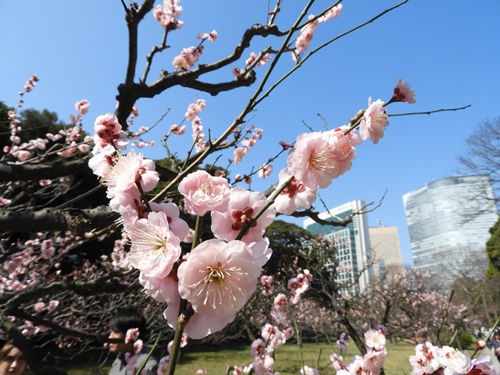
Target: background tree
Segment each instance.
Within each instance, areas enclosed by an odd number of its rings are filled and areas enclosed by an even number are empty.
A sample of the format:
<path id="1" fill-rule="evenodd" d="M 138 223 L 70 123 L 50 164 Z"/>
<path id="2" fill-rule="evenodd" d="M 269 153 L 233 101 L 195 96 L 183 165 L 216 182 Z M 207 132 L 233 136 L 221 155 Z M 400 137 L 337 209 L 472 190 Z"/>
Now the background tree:
<path id="1" fill-rule="evenodd" d="M 457 158 L 462 167 L 459 173 L 468 174 L 477 174 L 486 175 L 489 177 L 495 193 L 495 202 L 498 206 L 500 188 L 500 117 L 485 120 L 480 123 L 472 134 L 466 139 L 467 149 L 465 153 Z M 487 201 L 493 199 L 489 195 L 483 194 L 477 197 Z"/>

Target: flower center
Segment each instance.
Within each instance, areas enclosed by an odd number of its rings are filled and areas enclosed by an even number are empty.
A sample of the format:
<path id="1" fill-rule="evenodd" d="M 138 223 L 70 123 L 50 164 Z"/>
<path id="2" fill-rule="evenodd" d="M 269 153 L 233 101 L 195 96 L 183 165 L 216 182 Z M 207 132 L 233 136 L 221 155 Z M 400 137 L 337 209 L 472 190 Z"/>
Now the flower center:
<path id="1" fill-rule="evenodd" d="M 328 174 L 333 174 L 337 168 L 337 161 L 332 152 L 328 149 L 323 149 L 318 152 L 314 152 L 310 154 L 309 161 L 309 167 L 316 170 L 324 172 Z"/>
<path id="2" fill-rule="evenodd" d="M 292 198 L 298 193 L 305 191 L 305 188 L 303 184 L 298 180 L 294 178 L 281 193 L 283 195 L 287 195 L 291 198 Z"/>
<path id="3" fill-rule="evenodd" d="M 238 231 L 242 229 L 245 224 L 251 220 L 252 220 L 253 214 L 253 208 L 249 207 L 248 207 L 243 210 L 233 210 L 231 216 L 233 221 L 232 225 L 232 229 L 236 231 Z M 251 228 L 255 227 L 257 223 L 255 221 L 251 226 Z"/>
<path id="4" fill-rule="evenodd" d="M 213 195 L 214 187 L 213 181 L 209 180 L 207 180 L 200 186 L 200 190 L 205 194 L 209 196 Z"/>
<path id="5" fill-rule="evenodd" d="M 248 273 L 242 271 L 241 267 L 228 267 L 227 264 L 223 264 L 219 262 L 215 265 L 207 265 L 205 270 L 200 270 L 201 273 L 205 273 L 204 277 L 194 284 L 189 287 L 199 289 L 195 296 L 200 296 L 203 292 L 205 295 L 203 305 L 211 304 L 210 305 L 214 310 L 217 306 L 227 302 L 233 305 L 237 300 L 236 294 L 245 295 L 242 289 L 238 286 L 238 282 L 243 278 L 249 276 Z"/>

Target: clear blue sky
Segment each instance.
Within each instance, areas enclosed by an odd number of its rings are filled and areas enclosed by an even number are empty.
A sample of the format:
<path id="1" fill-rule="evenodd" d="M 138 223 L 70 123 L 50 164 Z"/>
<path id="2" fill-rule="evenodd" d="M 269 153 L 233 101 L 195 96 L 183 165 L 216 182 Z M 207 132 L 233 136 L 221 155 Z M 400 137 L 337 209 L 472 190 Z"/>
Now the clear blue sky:
<path id="1" fill-rule="evenodd" d="M 499 0 L 484 0 L 472 3 L 460 0 L 410 0 L 407 4 L 360 30 L 343 38 L 315 56 L 265 102 L 252 116 L 251 122 L 264 130 L 264 138 L 241 165 L 232 169 L 233 174 L 248 172 L 252 166 L 258 167 L 279 150 L 278 140 L 291 141 L 305 130 L 304 122 L 316 130 L 322 130 L 324 124 L 318 113 L 326 119 L 330 128 L 345 124 L 358 110 L 366 108 L 368 98 L 388 100 L 399 76 L 408 81 L 417 92 L 417 104 L 398 104 L 388 107 L 388 113 L 416 112 L 473 105 L 464 111 L 391 118 L 385 137 L 375 146 L 367 142 L 360 146 L 353 168 L 320 194 L 330 208 L 354 199 L 377 202 L 388 191 L 382 206 L 368 216 L 370 225 L 375 226 L 378 218 L 384 226 L 398 226 L 404 260 L 411 264 L 411 253 L 402 200 L 402 195 L 433 180 L 452 175 L 458 166 L 456 159 L 466 148 L 465 141 L 480 122 L 500 115 L 500 30 L 498 23 L 500 4 Z M 114 110 L 117 85 L 123 81 L 126 61 L 127 39 L 122 6 L 119 0 L 90 0 L 83 2 L 56 0 L 46 1 L 0 1 L 0 33 L 3 37 L 3 52 L 0 64 L 0 100 L 13 107 L 17 101 L 17 93 L 31 73 L 37 73 L 41 79 L 35 91 L 26 96 L 25 108 L 50 109 L 66 121 L 74 111 L 73 104 L 84 97 L 92 103 L 84 122 L 86 129 L 91 131 L 95 117 Z M 182 16 L 185 26 L 168 37 L 171 48 L 158 56 L 150 75 L 153 80 L 161 69 L 171 70 L 171 60 L 182 48 L 197 44 L 196 35 L 216 29 L 220 36 L 214 44 L 207 43 L 200 62 L 209 63 L 230 53 L 246 28 L 257 22 L 265 23 L 267 0 L 185 1 Z M 188 104 L 199 97 L 207 100 L 207 108 L 200 116 L 204 125 L 215 137 L 239 113 L 253 88 L 211 97 L 207 94 L 178 89 L 138 103 L 140 115 L 135 121 L 135 129 L 140 125 L 150 126 L 170 107 L 171 113 L 147 138 L 157 140 L 158 146 L 144 151 L 147 157 L 162 158 L 165 154 L 158 141 L 171 124 L 181 120 Z M 342 16 L 318 28 L 312 47 L 363 22 L 398 2 L 386 0 L 346 0 Z M 153 45 L 161 43 L 162 30 L 149 14 L 140 31 L 139 74 L 143 71 L 144 57 Z M 283 158 L 274 163 L 276 173 L 268 179 L 254 182 L 253 189 L 264 189 L 276 181 L 277 173 L 286 162 Z M 252 45 L 252 51 L 277 41 L 271 38 Z M 284 10 L 305 2 L 295 1 L 283 3 Z M 283 28 L 289 15 L 285 12 L 277 23 Z M 228 69 L 214 78 L 232 79 Z M 292 67 L 292 59 L 284 62 L 283 70 Z M 228 155 L 223 155 L 220 164 L 225 165 Z M 324 210 L 318 201 L 318 210 Z"/>

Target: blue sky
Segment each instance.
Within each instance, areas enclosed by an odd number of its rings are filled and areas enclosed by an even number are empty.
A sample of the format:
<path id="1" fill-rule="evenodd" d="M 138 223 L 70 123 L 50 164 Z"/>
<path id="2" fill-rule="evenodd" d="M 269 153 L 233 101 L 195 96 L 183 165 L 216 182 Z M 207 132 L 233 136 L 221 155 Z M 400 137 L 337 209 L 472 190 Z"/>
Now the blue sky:
<path id="1" fill-rule="evenodd" d="M 433 180 L 453 175 L 459 166 L 455 158 L 466 150 L 466 141 L 480 122 L 500 115 L 500 29 L 497 21 L 500 11 L 499 0 L 484 0 L 472 3 L 460 0 L 411 0 L 393 12 L 336 42 L 311 59 L 256 109 L 249 122 L 264 130 L 264 137 L 242 164 L 231 169 L 233 173 L 248 173 L 279 151 L 278 140 L 292 142 L 298 134 L 308 131 L 304 123 L 316 130 L 324 129 L 324 117 L 330 129 L 345 124 L 360 109 L 366 108 L 368 97 L 388 101 L 399 76 L 409 82 L 417 93 L 417 104 L 396 104 L 388 107 L 388 113 L 420 112 L 472 105 L 463 111 L 391 118 L 384 138 L 376 146 L 366 142 L 358 148 L 352 169 L 319 194 L 329 208 L 356 199 L 378 202 L 387 190 L 382 206 L 368 216 L 370 225 L 375 226 L 378 218 L 384 226 L 398 226 L 404 261 L 411 264 L 411 255 L 402 199 L 402 195 Z M 120 0 L 74 2 L 65 0 L 44 1 L 0 1 L 0 32 L 4 37 L 4 50 L 0 65 L 0 100 L 12 106 L 18 101 L 17 93 L 31 73 L 39 74 L 40 81 L 34 92 L 26 96 L 25 108 L 48 109 L 57 113 L 65 121 L 74 113 L 74 102 L 84 98 L 90 100 L 91 108 L 84 120 L 85 128 L 90 131 L 96 116 L 114 111 L 117 85 L 124 80 L 127 44 L 123 9 Z M 216 1 L 186 0 L 181 2 L 184 8 L 181 18 L 186 25 L 169 36 L 170 49 L 156 57 L 150 77 L 156 79 L 161 69 L 172 70 L 171 61 L 183 48 L 197 44 L 196 35 L 216 29 L 220 35 L 215 43 L 206 45 L 200 62 L 209 63 L 230 54 L 246 28 L 255 23 L 266 23 L 267 1 Z M 207 107 L 200 115 L 204 126 L 215 136 L 226 127 L 242 109 L 254 89 L 246 88 L 236 92 L 222 93 L 215 97 L 183 89 L 171 90 L 152 99 L 143 99 L 137 103 L 140 113 L 133 126 L 152 126 L 169 107 L 169 115 L 146 138 L 156 140 L 158 146 L 142 151 L 150 158 L 161 158 L 166 156 L 159 141 L 170 125 L 180 121 L 189 103 L 199 98 L 207 100 Z M 354 27 L 398 2 L 388 0 L 346 0 L 340 17 L 320 26 L 311 44 L 313 48 L 328 39 Z M 162 30 L 149 14 L 140 29 L 139 75 L 144 67 L 144 56 L 161 41 Z M 273 163 L 276 173 L 266 180 L 255 179 L 252 188 L 261 191 L 274 182 L 285 161 L 283 157 Z M 293 11 L 297 11 L 304 1 L 283 3 L 284 13 L 276 22 L 283 29 Z M 276 45 L 277 39 L 271 38 L 253 43 L 251 50 L 256 52 L 265 45 Z M 171 147 L 181 155 L 190 135 L 184 135 L 185 140 L 178 139 Z M 284 58 L 278 73 L 282 73 L 293 66 L 292 59 Z M 211 79 L 233 79 L 228 68 Z M 224 166 L 229 155 L 225 153 L 219 163 Z M 257 76 L 261 77 L 265 69 L 257 68 Z M 324 211 L 319 201 L 315 207 Z M 301 225 L 302 220 L 291 220 Z"/>

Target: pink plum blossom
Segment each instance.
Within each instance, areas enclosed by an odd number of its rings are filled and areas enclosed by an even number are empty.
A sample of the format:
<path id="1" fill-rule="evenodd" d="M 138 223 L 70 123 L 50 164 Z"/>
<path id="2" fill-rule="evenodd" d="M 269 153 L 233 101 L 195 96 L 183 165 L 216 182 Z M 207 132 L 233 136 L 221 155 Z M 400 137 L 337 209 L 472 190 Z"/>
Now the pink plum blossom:
<path id="1" fill-rule="evenodd" d="M 168 222 L 170 231 L 179 238 L 180 241 L 183 241 L 188 234 L 190 230 L 188 224 L 184 220 L 180 218 L 180 211 L 176 204 L 170 202 L 160 203 L 150 202 L 149 204 L 153 212 L 164 212 L 167 217 Z"/>
<path id="2" fill-rule="evenodd" d="M 370 139 L 375 145 L 384 135 L 385 127 L 389 124 L 387 115 L 384 106 L 384 102 L 379 99 L 373 103 L 370 97 L 368 103 L 368 108 L 365 112 L 360 123 L 359 128 L 360 134 L 363 140 Z"/>
<path id="3" fill-rule="evenodd" d="M 258 174 L 260 178 L 266 178 L 270 176 L 273 170 L 273 168 L 271 164 L 266 164 L 260 168 Z"/>
<path id="4" fill-rule="evenodd" d="M 245 156 L 247 154 L 248 150 L 249 149 L 245 148 L 237 147 L 234 151 L 234 162 L 236 165 L 240 163 L 244 155 Z"/>
<path id="5" fill-rule="evenodd" d="M 386 339 L 384 335 L 380 332 L 376 330 L 372 329 L 364 333 L 366 345 L 370 348 L 372 348 L 376 350 L 381 350 L 385 347 L 386 343 Z"/>
<path id="6" fill-rule="evenodd" d="M 415 97 L 415 91 L 412 90 L 409 84 L 400 78 L 399 78 L 396 86 L 394 89 L 394 93 L 392 98 L 391 101 L 396 102 L 408 102 L 409 104 L 413 104 L 416 102 Z"/>
<path id="7" fill-rule="evenodd" d="M 206 171 L 201 170 L 192 173 L 185 177 L 180 183 L 178 189 L 180 193 L 184 196 L 185 207 L 188 212 L 195 215 L 202 216 L 209 211 L 218 211 L 223 212 L 227 211 L 231 189 L 229 183 L 225 178 L 212 176 Z"/>
<path id="8" fill-rule="evenodd" d="M 164 0 L 162 5 L 158 4 L 153 10 L 153 15 L 157 22 L 164 28 L 170 31 L 182 27 L 183 23 L 184 22 L 177 20 L 180 15 L 183 7 L 179 5 L 180 1 L 178 0 Z"/>
<path id="9" fill-rule="evenodd" d="M 139 339 L 135 341 L 133 345 L 134 351 L 136 353 L 140 353 L 142 351 L 143 347 L 143 341 L 140 339 Z"/>
<path id="10" fill-rule="evenodd" d="M 199 59 L 201 55 L 203 50 L 203 46 L 193 47 L 193 46 L 188 48 L 184 48 L 179 55 L 175 57 L 172 63 L 176 70 L 182 70 L 182 69 L 186 70 L 194 66 Z"/>
<path id="11" fill-rule="evenodd" d="M 415 352 L 416 354 L 409 357 L 410 364 L 412 365 L 412 374 L 418 375 L 431 374 L 437 370 L 440 367 L 438 359 L 438 354 L 437 347 L 433 346 L 430 342 L 426 342 L 415 347 Z"/>
<path id="12" fill-rule="evenodd" d="M 270 56 L 267 54 L 266 54 L 262 56 L 257 54 L 253 52 L 251 52 L 250 56 L 245 62 L 246 65 L 248 66 L 254 63 L 255 59 L 256 61 L 258 57 L 259 58 L 261 59 L 256 63 L 256 66 L 260 66 L 265 64 L 271 61 L 271 56 Z"/>
<path id="13" fill-rule="evenodd" d="M 217 238 L 229 241 L 236 239 L 245 224 L 251 220 L 264 206 L 267 202 L 266 197 L 261 193 L 248 191 L 240 187 L 232 188 L 230 195 L 229 205 L 227 211 L 223 213 L 214 211 L 212 213 L 212 231 Z M 271 206 L 254 222 L 241 239 L 247 244 L 260 241 L 266 227 L 271 224 L 275 216 L 274 208 Z"/>
<path id="14" fill-rule="evenodd" d="M 316 199 L 316 189 L 313 189 L 305 185 L 297 179 L 295 177 L 281 192 L 275 200 L 274 205 L 276 211 L 282 214 L 289 215 L 298 210 L 309 208 Z M 279 180 L 278 188 L 282 187 L 291 175 L 286 167 L 285 169 L 281 170 L 278 176 Z"/>
<path id="15" fill-rule="evenodd" d="M 63 158 L 68 158 L 72 156 L 72 155 L 76 153 L 77 149 L 76 147 L 70 147 L 63 149 L 63 151 L 57 152 L 57 155 Z M 76 146 L 76 143 L 72 141 L 71 146 Z"/>
<path id="16" fill-rule="evenodd" d="M 1 197 L 0 198 L 0 207 L 5 206 L 7 206 L 11 204 L 12 202 L 12 200 Z"/>
<path id="17" fill-rule="evenodd" d="M 251 352 L 251 356 L 254 358 L 260 356 L 263 352 L 265 348 L 265 344 L 263 340 L 261 339 L 255 339 L 251 344 L 250 350 Z"/>
<path id="18" fill-rule="evenodd" d="M 287 301 L 287 297 L 285 294 L 281 293 L 280 293 L 275 297 L 274 302 L 274 308 L 281 310 L 286 306 Z"/>
<path id="19" fill-rule="evenodd" d="M 214 42 L 216 39 L 218 35 L 217 31 L 215 30 L 213 30 L 209 33 L 203 33 L 198 35 L 197 38 L 200 39 L 204 40 L 207 39 L 211 42 Z"/>
<path id="20" fill-rule="evenodd" d="M 122 131 L 122 128 L 118 121 L 117 117 L 113 114 L 109 113 L 104 115 L 98 116 L 95 121 L 94 127 L 95 137 L 94 135 L 95 149 L 94 154 L 100 151 L 100 149 L 108 145 L 114 145 L 118 149 L 125 149 L 128 142 L 128 139 L 126 133 Z"/>
<path id="21" fill-rule="evenodd" d="M 139 335 L 140 333 L 138 328 L 130 328 L 132 329 L 128 329 L 125 335 L 125 343 L 129 343 L 137 341 L 139 339 Z"/>
<path id="22" fill-rule="evenodd" d="M 319 19 L 320 22 L 325 22 L 337 17 L 340 15 L 343 7 L 342 3 L 338 5 L 333 7 L 328 11 L 321 17 Z"/>
<path id="23" fill-rule="evenodd" d="M 273 292 L 274 291 L 273 276 L 263 275 L 261 278 L 261 283 L 263 286 L 262 294 L 266 296 L 270 296 Z"/>
<path id="24" fill-rule="evenodd" d="M 387 352 L 386 348 L 384 346 L 383 350 L 368 350 L 366 354 L 364 355 L 363 360 L 363 368 L 367 370 L 371 375 L 377 375 L 381 374 L 381 370 L 384 364 L 385 357 Z"/>
<path id="25" fill-rule="evenodd" d="M 179 297 L 177 289 L 177 282 L 175 279 L 175 275 L 171 272 L 168 276 L 160 278 L 161 277 L 154 277 L 146 276 L 142 271 L 139 275 L 139 282 L 143 287 L 146 294 L 152 297 L 159 302 L 165 302 L 169 303 L 174 300 L 178 299 Z"/>
<path id="26" fill-rule="evenodd" d="M 155 187 L 159 180 L 158 174 L 155 170 L 155 164 L 152 160 L 144 159 L 142 154 L 137 154 L 133 149 L 125 156 L 122 155 L 117 158 L 115 163 L 111 170 L 103 176 L 103 179 L 108 188 L 107 197 L 112 198 L 118 193 L 126 191 L 130 189 L 137 189 L 136 184 L 139 183 L 143 191 L 147 192 L 151 190 Z"/>
<path id="27" fill-rule="evenodd" d="M 304 52 L 309 48 L 309 44 L 313 37 L 316 30 L 318 26 L 319 22 L 313 15 L 309 15 L 309 21 L 310 21 L 307 25 L 302 28 L 300 33 L 296 40 L 294 57 L 296 58 L 297 54 L 300 54 Z"/>
<path id="28" fill-rule="evenodd" d="M 185 114 L 185 118 L 190 121 L 193 121 L 196 117 L 206 106 L 206 102 L 204 99 L 200 99 L 195 102 L 190 104 Z"/>
<path id="29" fill-rule="evenodd" d="M 83 116 L 84 115 L 87 113 L 90 105 L 89 101 L 85 99 L 83 99 L 75 103 L 75 108 L 79 115 Z"/>
<path id="30" fill-rule="evenodd" d="M 50 302 L 49 300 L 48 311 L 51 312 L 55 311 L 58 307 L 60 303 L 60 301 L 56 300 L 51 300 Z"/>
<path id="31" fill-rule="evenodd" d="M 288 172 L 311 189 L 322 188 L 326 188 L 331 182 L 333 178 L 336 178 L 346 171 L 345 157 L 345 153 L 339 153 L 337 148 L 338 144 L 338 137 L 332 136 L 331 132 L 314 132 L 302 134 L 298 137 L 294 149 L 287 158 Z M 351 160 L 355 154 L 351 153 L 348 160 Z"/>
<path id="32" fill-rule="evenodd" d="M 39 313 L 43 311 L 45 309 L 46 305 L 44 302 L 39 302 L 35 304 L 34 307 L 35 312 Z"/>
<path id="33" fill-rule="evenodd" d="M 476 349 L 479 350 L 484 349 L 487 345 L 485 341 L 483 340 L 478 340 L 476 343 Z"/>
<path id="34" fill-rule="evenodd" d="M 218 240 L 207 240 L 193 249 L 185 261 L 179 267 L 178 272 L 180 296 L 188 301 L 197 314 L 203 317 L 215 317 L 226 324 L 233 320 L 237 311 L 241 309 L 251 296 L 256 288 L 261 268 L 254 260 L 251 249 L 244 242 L 238 241 L 225 242 Z"/>
<path id="35" fill-rule="evenodd" d="M 272 373 L 271 371 L 272 367 L 274 364 L 274 360 L 270 354 L 266 353 L 265 353 L 260 356 L 255 358 L 253 363 L 252 368 L 255 374 L 256 375 L 267 375 Z"/>
<path id="36" fill-rule="evenodd" d="M 178 259 L 181 253 L 181 249 L 179 239 L 170 231 L 167 216 L 162 212 L 151 212 L 146 219 L 141 219 L 131 226 L 127 228 L 132 245 L 128 257 L 130 264 L 141 271 L 146 276 L 151 277 L 162 278 L 168 275 L 172 269 L 173 265 Z"/>
<path id="37" fill-rule="evenodd" d="M 186 125 L 180 126 L 176 124 L 175 124 L 170 127 L 170 131 L 175 135 L 182 135 L 185 133 L 187 128 Z"/>

